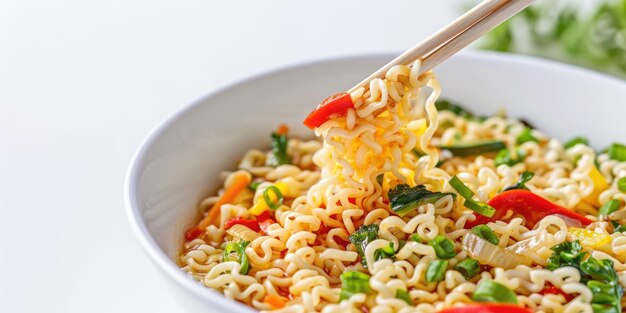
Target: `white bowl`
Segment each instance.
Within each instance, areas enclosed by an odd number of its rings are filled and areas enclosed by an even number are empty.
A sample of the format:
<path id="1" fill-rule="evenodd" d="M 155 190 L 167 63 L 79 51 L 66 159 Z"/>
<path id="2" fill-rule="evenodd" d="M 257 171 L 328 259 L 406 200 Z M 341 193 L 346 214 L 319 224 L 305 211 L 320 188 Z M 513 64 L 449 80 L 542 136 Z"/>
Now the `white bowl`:
<path id="1" fill-rule="evenodd" d="M 226 299 L 219 293 L 204 287 L 181 271 L 174 261 L 182 244 L 182 233 L 194 221 L 198 201 L 218 189 L 220 171 L 234 168 L 245 151 L 253 147 L 262 148 L 267 144 L 270 132 L 281 122 L 289 123 L 297 135 L 310 137 L 312 133 L 301 126 L 301 121 L 314 106 L 327 96 L 347 89 L 396 55 L 375 55 L 326 60 L 287 68 L 246 80 L 206 96 L 186 107 L 156 128 L 140 147 L 132 161 L 126 180 L 125 193 L 126 206 L 131 225 L 139 240 L 154 262 L 162 271 L 184 307 L 193 312 L 209 312 L 223 310 L 227 312 L 254 312 L 243 305 Z M 604 147 L 612 142 L 626 139 L 626 83 L 604 75 L 571 66 L 520 56 L 481 52 L 457 55 L 435 70 L 442 84 L 443 97 L 456 100 L 474 112 L 482 114 L 493 114 L 502 107 L 512 116 L 525 118 L 546 134 L 564 140 L 577 135 L 585 135 L 597 149 Z"/>

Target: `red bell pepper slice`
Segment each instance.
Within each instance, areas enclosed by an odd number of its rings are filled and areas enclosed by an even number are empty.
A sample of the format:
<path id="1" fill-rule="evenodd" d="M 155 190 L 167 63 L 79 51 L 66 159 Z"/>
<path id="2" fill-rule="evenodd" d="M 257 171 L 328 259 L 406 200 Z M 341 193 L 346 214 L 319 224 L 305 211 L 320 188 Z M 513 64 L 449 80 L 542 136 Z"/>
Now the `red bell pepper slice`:
<path id="1" fill-rule="evenodd" d="M 565 293 L 563 290 L 549 283 L 546 283 L 545 287 L 538 293 L 542 295 L 551 294 L 562 295 L 566 300 L 568 303 L 576 297 L 574 295 Z"/>
<path id="2" fill-rule="evenodd" d="M 332 116 L 342 116 L 347 114 L 348 109 L 355 108 L 349 93 L 339 93 L 325 99 L 322 103 L 305 118 L 303 124 L 311 129 L 313 129 L 320 126 Z"/>
<path id="3" fill-rule="evenodd" d="M 440 311 L 437 313 L 532 313 L 531 310 L 517 305 L 511 304 L 485 303 L 483 304 L 474 304 L 449 308 Z"/>
<path id="4" fill-rule="evenodd" d="M 260 231 L 260 229 L 259 224 L 257 220 L 253 220 L 245 219 L 241 217 L 234 217 L 227 220 L 224 227 L 226 229 L 228 229 L 237 224 L 243 225 L 247 227 L 256 232 Z"/>
<path id="5" fill-rule="evenodd" d="M 521 215 L 525 217 L 525 226 L 531 228 L 542 219 L 546 216 L 559 214 L 572 219 L 579 221 L 582 225 L 587 226 L 593 222 L 585 217 L 570 210 L 553 203 L 529 191 L 520 189 L 501 192 L 487 203 L 497 210 L 491 218 L 474 213 L 476 219 L 471 222 L 468 221 L 465 225 L 466 229 L 482 224 L 499 220 L 503 220 L 508 210 L 512 210 L 516 215 Z"/>
<path id="6" fill-rule="evenodd" d="M 267 232 L 267 228 L 271 225 L 275 223 L 276 223 L 273 219 L 269 210 L 266 210 L 259 215 L 257 219 L 259 228 L 267 235 L 269 235 Z"/>

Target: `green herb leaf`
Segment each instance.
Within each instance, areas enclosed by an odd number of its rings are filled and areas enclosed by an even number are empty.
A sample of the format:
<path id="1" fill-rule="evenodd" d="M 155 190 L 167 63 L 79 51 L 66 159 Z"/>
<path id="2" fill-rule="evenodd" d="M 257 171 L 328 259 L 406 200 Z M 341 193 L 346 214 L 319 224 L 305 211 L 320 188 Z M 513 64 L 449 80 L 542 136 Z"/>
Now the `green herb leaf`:
<path id="1" fill-rule="evenodd" d="M 438 282 L 443 280 L 448 265 L 448 261 L 444 260 L 433 260 L 429 265 L 427 269 L 426 276 L 426 281 L 429 282 Z"/>
<path id="2" fill-rule="evenodd" d="M 222 262 L 235 261 L 241 264 L 240 274 L 246 275 L 249 271 L 249 260 L 247 255 L 245 252 L 245 248 L 249 245 L 250 241 L 233 241 L 226 243 L 223 254 L 222 258 Z"/>
<path id="3" fill-rule="evenodd" d="M 437 257 L 441 259 L 449 259 L 456 256 L 455 246 L 453 242 L 449 239 L 443 235 L 439 235 L 429 242 L 429 245 L 433 247 L 435 250 Z"/>
<path id="4" fill-rule="evenodd" d="M 477 286 L 475 292 L 473 293 L 472 300 L 479 302 L 511 303 L 516 304 L 518 303 L 517 299 L 516 294 L 505 286 L 496 282 L 489 280 L 482 280 Z"/>
<path id="5" fill-rule="evenodd" d="M 498 245 L 500 241 L 496 234 L 493 231 L 489 226 L 485 225 L 477 225 L 477 226 L 472 227 L 471 232 L 475 234 L 479 237 L 495 245 Z"/>
<path id="6" fill-rule="evenodd" d="M 378 235 L 379 227 L 377 224 L 373 224 L 369 225 L 364 225 L 359 228 L 356 232 L 349 236 L 349 241 L 354 244 L 361 258 L 361 262 L 363 266 L 367 268 L 367 264 L 365 256 L 365 250 L 368 244 L 377 239 L 378 239 Z M 392 258 L 395 254 L 394 244 L 390 242 L 388 246 L 380 249 L 377 249 L 374 254 L 374 261 L 376 261 L 385 258 Z"/>
<path id="7" fill-rule="evenodd" d="M 586 252 L 582 252 L 582 247 L 578 241 L 568 242 L 570 241 L 566 241 L 551 248 L 555 252 L 548 258 L 546 268 L 550 270 L 554 270 L 561 267 L 566 266 L 571 266 L 580 269 L 580 263 L 586 255 Z"/>
<path id="8" fill-rule="evenodd" d="M 414 187 L 410 187 L 406 184 L 400 184 L 388 192 L 391 209 L 399 215 L 404 216 L 418 208 L 420 206 L 429 203 L 433 203 L 448 195 L 455 197 L 455 194 L 451 193 L 432 192 L 426 189 L 425 185 L 419 185 Z"/>
<path id="9" fill-rule="evenodd" d="M 508 187 L 503 190 L 504 191 L 519 189 L 529 190 L 528 189 L 525 185 L 528 182 L 533 178 L 535 174 L 532 172 L 526 171 L 521 174 L 517 184 Z"/>
<path id="10" fill-rule="evenodd" d="M 370 276 L 364 273 L 356 271 L 346 271 L 341 274 L 340 277 L 342 284 L 340 295 L 340 301 L 347 299 L 349 299 L 352 295 L 362 293 L 366 293 L 370 292 L 370 286 L 369 284 Z"/>
<path id="11" fill-rule="evenodd" d="M 271 143 L 270 141 L 271 152 L 270 156 L 268 160 L 268 165 L 274 167 L 286 164 L 290 164 L 290 160 L 287 151 L 288 139 L 286 134 L 282 134 L 280 135 L 276 133 L 272 133 L 271 136 Z"/>

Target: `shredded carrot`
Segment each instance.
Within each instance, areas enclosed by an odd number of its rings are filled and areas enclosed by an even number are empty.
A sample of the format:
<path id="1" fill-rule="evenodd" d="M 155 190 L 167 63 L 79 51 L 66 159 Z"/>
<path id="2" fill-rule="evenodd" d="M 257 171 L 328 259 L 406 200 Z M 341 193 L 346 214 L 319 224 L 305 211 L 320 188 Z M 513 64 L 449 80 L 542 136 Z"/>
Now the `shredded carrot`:
<path id="1" fill-rule="evenodd" d="M 221 206 L 225 204 L 230 203 L 234 200 L 236 196 L 250 184 L 251 180 L 250 175 L 237 175 L 234 181 L 215 204 L 211 208 L 206 216 L 202 219 L 198 225 L 188 230 L 185 234 L 185 238 L 188 240 L 194 239 L 200 236 L 209 225 L 213 224 L 219 215 Z"/>
<path id="2" fill-rule="evenodd" d="M 289 129 L 288 125 L 284 124 L 280 124 L 276 132 L 276 134 L 281 135 L 288 134 L 289 130 Z"/>
<path id="3" fill-rule="evenodd" d="M 267 295 L 264 300 L 265 303 L 269 305 L 274 309 L 277 309 L 282 308 L 285 306 L 285 302 L 281 296 L 273 294 L 274 295 Z"/>

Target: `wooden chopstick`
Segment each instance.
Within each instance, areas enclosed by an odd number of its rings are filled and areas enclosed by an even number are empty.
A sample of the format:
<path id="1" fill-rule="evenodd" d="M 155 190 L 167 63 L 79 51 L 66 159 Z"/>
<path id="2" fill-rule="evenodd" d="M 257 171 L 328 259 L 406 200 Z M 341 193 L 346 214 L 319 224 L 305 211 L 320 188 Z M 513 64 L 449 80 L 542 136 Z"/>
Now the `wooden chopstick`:
<path id="1" fill-rule="evenodd" d="M 348 93 L 368 85 L 370 81 L 376 78 L 382 78 L 390 68 L 396 65 L 411 65 L 416 59 L 422 59 L 420 73 L 430 70 L 477 39 L 531 4 L 535 0 L 485 0 L 441 30 L 402 54 L 350 89 Z"/>

